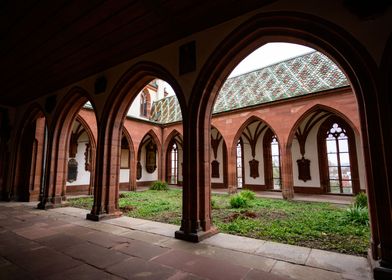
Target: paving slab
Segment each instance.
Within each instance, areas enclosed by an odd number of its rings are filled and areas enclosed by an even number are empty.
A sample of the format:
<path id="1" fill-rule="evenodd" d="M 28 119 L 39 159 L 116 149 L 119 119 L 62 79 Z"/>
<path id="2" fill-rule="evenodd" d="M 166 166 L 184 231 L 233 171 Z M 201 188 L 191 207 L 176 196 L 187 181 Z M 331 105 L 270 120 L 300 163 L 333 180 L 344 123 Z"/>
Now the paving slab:
<path id="1" fill-rule="evenodd" d="M 136 258 L 131 258 L 133 259 L 128 259 L 122 262 L 107 268 L 107 271 L 113 274 L 117 275 L 126 279 L 147 279 L 151 280 L 155 279 L 157 280 L 166 279 L 176 274 L 176 270 L 175 269 L 164 266 L 157 263 L 150 262 Z"/>
<path id="2" fill-rule="evenodd" d="M 125 243 L 129 241 L 127 238 L 106 232 L 95 231 L 81 236 L 80 238 L 97 245 L 108 248 L 111 248 L 119 244 Z"/>
<path id="3" fill-rule="evenodd" d="M 16 252 L 20 252 L 18 253 L 22 254 L 26 251 L 28 251 L 42 247 L 39 243 L 29 240 L 14 233 L 9 231 L 0 234 L 0 255 L 5 256 L 11 255 L 15 253 Z"/>
<path id="4" fill-rule="evenodd" d="M 305 264 L 306 261 L 309 255 L 311 250 L 310 248 L 302 247 L 291 245 L 267 241 L 255 251 L 256 254 L 272 258 L 279 260 L 283 260 L 294 263 L 301 264 Z"/>
<path id="5" fill-rule="evenodd" d="M 57 252 L 49 248 L 45 247 L 38 247 L 40 248 L 24 251 L 22 255 L 20 252 L 16 251 L 12 254 L 8 254 L 7 259 L 12 263 L 16 264 L 25 270 L 31 273 L 31 275 L 39 278 L 49 274 L 51 274 L 74 267 L 81 265 L 82 263 L 67 256 L 63 254 Z"/>
<path id="6" fill-rule="evenodd" d="M 134 227 L 132 226 L 144 224 L 149 222 L 149 221 L 141 219 L 133 218 L 125 216 L 120 217 L 106 220 L 104 220 L 101 222 L 120 226 L 126 228 L 133 229 Z"/>
<path id="7" fill-rule="evenodd" d="M 247 273 L 251 269 L 240 266 L 234 265 L 225 261 L 217 260 L 201 256 L 197 256 L 193 254 L 178 250 L 173 250 L 159 257 L 154 259 L 153 261 L 164 265 L 176 268 L 180 270 L 192 273 L 198 276 L 207 278 L 212 279 L 233 280 L 242 279 Z"/>
<path id="8" fill-rule="evenodd" d="M 257 255 L 236 251 L 230 249 L 224 248 L 208 245 L 202 242 L 200 243 L 192 243 L 180 240 L 175 239 L 171 239 L 167 241 L 160 244 L 162 246 L 179 250 L 187 251 L 194 254 L 211 258 L 216 259 L 222 260 L 246 267 L 251 268 L 256 268 L 260 270 L 269 272 L 277 260 Z"/>
<path id="9" fill-rule="evenodd" d="M 194 254 L 207 257 L 214 259 L 217 259 L 228 262 L 244 267 L 251 268 L 255 268 L 267 272 L 271 271 L 272 267 L 276 262 L 276 260 L 260 256 L 232 250 L 216 247 L 210 246 L 206 249 L 198 249 L 193 251 Z"/>
<path id="10" fill-rule="evenodd" d="M 208 280 L 208 279 L 197 276 L 193 274 L 181 271 L 177 271 L 176 273 L 168 278 L 166 279 L 171 280 Z"/>
<path id="11" fill-rule="evenodd" d="M 86 264 L 83 264 L 83 265 L 73 268 L 56 273 L 42 278 L 42 280 L 61 280 L 65 279 L 70 280 L 88 280 L 92 279 L 103 280 L 119 280 L 124 279 L 114 275 L 98 269 Z"/>
<path id="12" fill-rule="evenodd" d="M 144 259 L 145 260 L 149 260 L 156 257 L 161 255 L 169 251 L 170 250 L 169 248 L 165 248 L 155 245 L 150 244 L 142 241 L 137 240 L 133 240 L 128 243 L 124 243 L 116 246 L 113 249 L 128 255 L 133 256 Z"/>
<path id="13" fill-rule="evenodd" d="M 0 226 L 6 229 L 11 230 L 23 228 L 25 228 L 33 225 L 34 224 L 28 221 L 24 221 L 12 218 L 12 217 L 7 215 L 8 217 L 9 218 L 0 220 Z"/>
<path id="14" fill-rule="evenodd" d="M 238 251 L 249 253 L 253 253 L 263 245 L 266 241 L 239 236 L 232 235 L 223 233 L 219 233 L 211 237 L 210 237 L 200 243 L 202 243 L 225 248 Z"/>
<path id="15" fill-rule="evenodd" d="M 58 208 L 50 209 L 50 211 L 65 214 L 76 217 L 83 218 L 85 219 L 87 214 L 91 212 L 90 210 L 83 209 L 72 207 L 60 207 Z"/>
<path id="16" fill-rule="evenodd" d="M 314 268 L 301 265 L 294 264 L 281 261 L 277 261 L 273 268 L 271 272 L 279 276 L 290 277 L 295 279 L 308 280 L 342 280 L 341 274 L 336 272 L 327 271 L 322 269 Z"/>
<path id="17" fill-rule="evenodd" d="M 271 273 L 267 273 L 267 272 L 254 269 L 250 270 L 244 279 L 245 280 L 288 280 L 292 279 L 292 278 L 276 275 Z"/>
<path id="18" fill-rule="evenodd" d="M 156 234 L 149 233 L 147 232 L 143 232 L 135 230 L 129 230 L 120 234 L 120 236 L 121 236 L 132 239 L 148 242 L 152 244 L 158 244 L 158 245 L 169 240 L 174 239 L 168 237 Z"/>
<path id="19" fill-rule="evenodd" d="M 0 268 L 0 279 L 9 280 L 30 280 L 37 279 L 31 275 L 30 274 L 30 273 L 23 269 L 13 264 L 9 264 L 11 265 L 4 266 Z"/>
<path id="20" fill-rule="evenodd" d="M 44 225 L 46 226 L 43 226 L 39 224 L 35 224 L 35 225 L 23 228 L 21 228 L 14 230 L 15 233 L 19 235 L 28 239 L 33 240 L 53 235 L 57 234 L 57 232 L 50 229 L 46 228 L 47 224 Z"/>
<path id="21" fill-rule="evenodd" d="M 93 244 L 87 243 L 82 243 L 84 244 L 79 244 L 71 247 L 65 250 L 64 253 L 74 258 L 82 261 L 99 268 L 105 268 L 109 266 L 120 262 L 131 257 L 127 255 L 114 250 L 110 250 Z"/>
<path id="22" fill-rule="evenodd" d="M 157 222 L 152 221 L 148 221 L 148 222 L 140 224 L 136 224 L 132 226 L 132 228 L 137 230 L 144 231 L 151 233 L 153 233 L 169 237 L 174 237 L 175 231 L 179 230 L 179 226 Z"/>
<path id="23" fill-rule="evenodd" d="M 84 227 L 77 225 L 65 223 L 61 226 L 53 227 L 52 230 L 57 231 L 55 232 L 66 234 L 72 236 L 78 237 L 79 238 L 85 235 L 95 232 L 96 231 L 85 227 Z"/>
<path id="24" fill-rule="evenodd" d="M 87 242 L 88 241 L 72 236 L 66 234 L 58 233 L 58 234 L 45 237 L 36 240 L 38 243 L 54 249 L 58 251 L 62 252 L 68 249 L 69 247 Z"/>
<path id="25" fill-rule="evenodd" d="M 312 250 L 306 263 L 307 266 L 310 266 L 343 273 L 361 276 L 362 275 L 368 275 L 370 271 L 369 270 L 368 262 L 366 258 L 361 257 L 342 254 L 322 250 L 312 249 Z"/>
<path id="26" fill-rule="evenodd" d="M 96 230 L 114 234 L 119 235 L 120 235 L 125 232 L 129 231 L 129 229 L 113 225 L 110 224 L 93 221 L 83 220 L 79 220 L 81 221 L 74 222 L 74 224 Z"/>

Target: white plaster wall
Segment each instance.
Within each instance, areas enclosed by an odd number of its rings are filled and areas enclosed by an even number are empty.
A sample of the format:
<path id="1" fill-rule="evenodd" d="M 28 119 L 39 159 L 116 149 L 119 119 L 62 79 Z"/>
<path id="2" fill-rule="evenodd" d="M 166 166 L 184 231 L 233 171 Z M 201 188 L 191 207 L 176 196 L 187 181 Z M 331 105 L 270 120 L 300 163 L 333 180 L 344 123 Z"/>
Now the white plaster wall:
<path id="1" fill-rule="evenodd" d="M 178 181 L 182 182 L 183 180 L 183 175 L 182 177 L 183 171 L 182 171 L 183 169 L 183 151 L 180 147 L 179 145 L 178 147 Z"/>
<path id="2" fill-rule="evenodd" d="M 211 178 L 211 183 L 224 183 L 223 168 L 223 142 L 224 140 L 222 139 L 218 146 L 217 153 L 217 157 L 216 159 L 219 163 L 219 173 L 220 177 L 218 178 Z M 219 133 L 217 129 L 213 128 L 211 130 L 211 134 L 213 138 L 217 138 L 217 136 Z M 211 162 L 215 159 L 212 147 L 211 146 L 210 153 L 210 158 Z"/>
<path id="3" fill-rule="evenodd" d="M 130 169 L 120 169 L 120 181 L 118 182 L 123 183 L 129 182 L 129 175 Z"/>
<path id="4" fill-rule="evenodd" d="M 356 148 L 357 153 L 358 169 L 360 185 L 360 189 L 365 191 L 367 183 L 366 182 L 366 172 L 364 158 L 363 151 L 363 147 L 361 139 L 356 135 L 355 134 Z"/>
<path id="5" fill-rule="evenodd" d="M 167 96 L 175 95 L 175 93 L 171 86 L 166 82 L 163 80 L 157 79 L 157 83 L 158 87 L 156 100 L 158 100 L 164 98 L 164 93 L 165 91 L 169 94 Z"/>
<path id="6" fill-rule="evenodd" d="M 216 159 L 219 163 L 219 173 L 220 177 L 218 178 L 211 178 L 211 182 L 214 183 L 224 183 L 223 168 L 223 139 L 222 139 L 219 144 L 217 152 L 217 157 Z M 211 149 L 211 163 L 214 159 L 214 154 L 212 148 Z"/>
<path id="7" fill-rule="evenodd" d="M 310 160 L 310 170 L 311 180 L 303 181 L 298 179 L 298 171 L 297 160 L 301 158 L 300 150 L 298 141 L 294 138 L 292 145 L 292 156 L 293 176 L 294 186 L 307 187 L 320 187 L 320 178 L 318 157 L 317 138 L 317 133 L 321 123 L 320 121 L 319 123 L 315 125 L 309 134 L 305 146 L 305 158 Z"/>
<path id="8" fill-rule="evenodd" d="M 138 118 L 145 119 L 140 116 L 140 96 L 141 94 L 139 93 L 134 100 L 131 105 L 128 111 L 127 116 L 130 116 Z"/>
<path id="9" fill-rule="evenodd" d="M 263 141 L 265 130 L 259 137 L 256 144 L 255 159 L 259 161 L 259 178 L 254 178 L 250 177 L 250 169 L 249 162 L 253 159 L 250 145 L 246 138 L 242 136 L 243 143 L 244 145 L 243 150 L 244 164 L 243 169 L 244 167 L 244 177 L 246 185 L 265 185 L 264 167 L 263 146 Z M 257 124 L 254 124 L 249 127 L 253 135 L 255 128 Z"/>
<path id="10" fill-rule="evenodd" d="M 146 152 L 145 145 L 143 145 L 141 152 L 141 160 L 140 162 L 142 166 L 142 176 L 140 180 L 137 180 L 137 182 L 153 181 L 157 181 L 158 179 L 158 172 L 159 166 L 158 159 L 156 162 L 157 167 L 153 173 L 149 173 L 147 172 L 145 167 L 146 157 Z M 156 160 L 158 155 L 156 153 Z"/>
<path id="11" fill-rule="evenodd" d="M 75 158 L 78 163 L 78 169 L 77 180 L 71 183 L 67 181 L 66 184 L 67 186 L 82 185 L 88 185 L 90 182 L 90 172 L 85 170 L 85 156 L 84 154 L 86 149 L 86 145 L 88 142 L 88 137 L 86 133 L 84 133 L 79 137 L 78 142 L 77 153 Z"/>

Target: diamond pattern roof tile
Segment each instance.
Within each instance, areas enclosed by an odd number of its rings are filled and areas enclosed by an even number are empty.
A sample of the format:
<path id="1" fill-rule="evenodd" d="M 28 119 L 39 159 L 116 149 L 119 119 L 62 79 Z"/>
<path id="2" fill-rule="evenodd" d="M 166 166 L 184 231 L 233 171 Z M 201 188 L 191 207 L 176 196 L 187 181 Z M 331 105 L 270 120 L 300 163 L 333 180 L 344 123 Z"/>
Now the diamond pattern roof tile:
<path id="1" fill-rule="evenodd" d="M 241 75 L 227 79 L 221 89 L 215 102 L 213 113 L 225 112 L 236 109 L 284 99 L 342 87 L 350 85 L 348 80 L 344 74 L 334 62 L 320 52 L 317 51 L 300 56 Z M 152 107 L 150 120 L 162 123 L 167 123 L 179 121 L 182 119 L 180 107 L 176 96 L 170 96 L 153 103 Z"/>

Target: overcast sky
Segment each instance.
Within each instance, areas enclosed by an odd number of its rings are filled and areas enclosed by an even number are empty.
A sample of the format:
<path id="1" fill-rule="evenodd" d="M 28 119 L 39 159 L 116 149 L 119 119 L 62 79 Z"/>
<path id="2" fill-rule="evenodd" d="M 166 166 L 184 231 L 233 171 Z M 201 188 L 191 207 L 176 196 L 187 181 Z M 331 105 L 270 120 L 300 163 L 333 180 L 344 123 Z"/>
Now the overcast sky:
<path id="1" fill-rule="evenodd" d="M 314 49 L 299 45 L 287 43 L 269 43 L 259 48 L 242 60 L 232 72 L 229 77 L 233 77 L 258 69 L 292 58 L 314 51 Z"/>

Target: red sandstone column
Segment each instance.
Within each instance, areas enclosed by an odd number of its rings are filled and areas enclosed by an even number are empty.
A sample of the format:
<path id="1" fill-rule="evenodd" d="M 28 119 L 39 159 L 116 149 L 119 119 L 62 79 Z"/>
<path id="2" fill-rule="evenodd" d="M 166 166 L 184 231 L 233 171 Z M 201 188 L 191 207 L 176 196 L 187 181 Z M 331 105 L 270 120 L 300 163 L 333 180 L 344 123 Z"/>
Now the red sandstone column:
<path id="1" fill-rule="evenodd" d="M 195 121 L 189 121 L 185 113 L 188 113 L 183 111 L 184 140 L 183 138 L 183 210 L 180 230 L 175 232 L 175 237 L 181 239 L 193 242 L 198 242 L 208 237 L 217 232 L 211 223 L 211 208 L 210 197 L 211 193 L 210 180 L 210 168 L 209 145 L 210 135 L 208 129 L 203 129 L 199 127 L 195 127 Z"/>
<path id="2" fill-rule="evenodd" d="M 236 149 L 230 146 L 227 150 L 228 160 L 227 165 L 228 163 L 227 170 L 227 181 L 228 193 L 231 194 L 237 192 L 236 167 Z"/>
<path id="3" fill-rule="evenodd" d="M 94 184 L 94 204 L 91 213 L 87 214 L 87 219 L 97 221 L 115 216 L 120 216 L 122 212 L 118 210 L 119 180 L 118 171 L 120 168 L 120 152 L 121 146 L 120 142 L 121 132 L 120 126 L 114 126 L 108 129 L 116 129 L 112 133 L 108 133 L 103 129 L 99 130 L 98 134 L 95 177 Z M 112 138 L 108 137 L 112 134 Z"/>
<path id="4" fill-rule="evenodd" d="M 290 200 L 294 198 L 293 176 L 292 158 L 291 151 L 291 147 L 287 148 L 287 143 L 284 141 L 280 141 L 279 145 L 280 149 L 281 173 L 282 195 L 284 199 Z"/>
<path id="5" fill-rule="evenodd" d="M 45 119 L 46 118 L 42 117 L 36 120 L 36 123 L 35 138 L 37 141 L 35 161 L 35 168 L 34 172 L 33 185 L 32 183 L 33 188 L 34 189 L 30 190 L 30 194 L 29 201 L 34 201 L 38 200 L 40 188 L 41 186 L 41 179 L 43 175 L 43 156 L 45 132 Z M 34 158 L 34 155 L 31 157 Z"/>
<path id="6" fill-rule="evenodd" d="M 133 155 L 131 159 L 130 166 L 129 186 L 129 190 L 132 191 L 136 191 L 137 189 L 136 169 L 136 165 L 137 163 L 135 155 Z"/>

